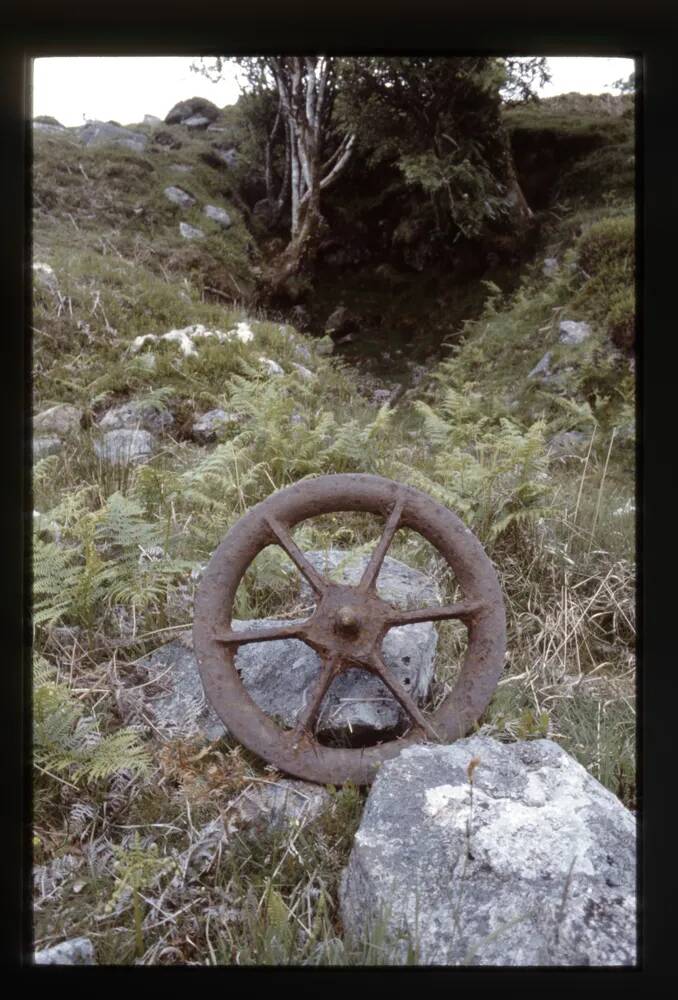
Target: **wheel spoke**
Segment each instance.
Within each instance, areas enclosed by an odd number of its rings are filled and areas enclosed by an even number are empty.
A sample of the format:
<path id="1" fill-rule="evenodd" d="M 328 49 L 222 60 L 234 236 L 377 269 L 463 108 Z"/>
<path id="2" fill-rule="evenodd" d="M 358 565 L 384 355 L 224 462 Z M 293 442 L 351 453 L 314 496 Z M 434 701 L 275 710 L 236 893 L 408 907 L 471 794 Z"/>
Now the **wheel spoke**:
<path id="1" fill-rule="evenodd" d="M 325 592 L 327 584 L 323 577 L 318 573 L 298 547 L 286 527 L 273 518 L 269 517 L 266 522 L 274 533 L 280 545 L 307 580 L 315 592 L 320 595 Z"/>
<path id="2" fill-rule="evenodd" d="M 397 498 L 387 522 L 380 540 L 372 554 L 358 586 L 358 590 L 364 592 L 374 587 L 377 578 L 387 551 L 399 526 L 404 504 L 404 498 L 401 493 Z"/>
<path id="3" fill-rule="evenodd" d="M 340 662 L 340 656 L 332 656 L 323 666 L 309 703 L 302 709 L 297 718 L 297 724 L 293 732 L 294 737 L 299 738 L 305 733 L 314 734 L 323 701 L 328 690 L 337 675 Z"/>
<path id="4" fill-rule="evenodd" d="M 436 742 L 440 741 L 438 734 L 429 722 L 411 697 L 389 671 L 381 655 L 375 652 L 369 662 L 372 669 L 396 698 L 415 724 L 421 728 L 432 741 Z"/>
<path id="5" fill-rule="evenodd" d="M 269 628 L 236 630 L 230 629 L 214 629 L 213 638 L 217 641 L 232 645 L 239 645 L 251 643 L 264 642 L 293 638 L 302 638 L 303 626 L 300 624 L 274 626 Z"/>
<path id="6" fill-rule="evenodd" d="M 480 605 L 462 602 L 455 604 L 409 610 L 394 609 L 388 620 L 389 627 L 411 624 L 419 622 L 453 619 L 464 619 L 469 617 L 480 609 Z"/>

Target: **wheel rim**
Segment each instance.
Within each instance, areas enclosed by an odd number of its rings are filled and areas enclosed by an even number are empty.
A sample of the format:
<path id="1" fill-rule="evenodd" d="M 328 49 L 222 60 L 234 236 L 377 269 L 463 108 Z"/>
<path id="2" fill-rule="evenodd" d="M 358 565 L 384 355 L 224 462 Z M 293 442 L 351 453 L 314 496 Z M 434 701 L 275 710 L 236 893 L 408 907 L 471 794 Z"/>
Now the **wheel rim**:
<path id="1" fill-rule="evenodd" d="M 505 618 L 501 591 L 495 570 L 476 537 L 457 516 L 417 489 L 378 476 L 343 474 L 303 481 L 276 493 L 255 506 L 232 527 L 214 553 L 202 579 L 195 601 L 194 646 L 202 683 L 210 703 L 230 733 L 251 750 L 288 774 L 320 783 L 370 783 L 382 762 L 398 754 L 402 748 L 427 740 L 451 742 L 466 735 L 488 705 L 502 672 L 505 652 Z M 462 620 L 468 631 L 468 647 L 456 684 L 435 712 L 425 714 L 389 672 L 380 653 L 382 638 L 391 627 L 422 621 L 454 619 Z M 321 745 L 312 735 L 322 704 L 335 676 L 355 665 L 378 675 L 414 723 L 406 736 L 371 747 L 340 748 Z M 300 638 L 320 655 L 324 667 L 295 730 L 283 730 L 259 708 L 247 691 L 234 664 L 236 650 L 240 645 L 284 638 Z M 281 545 L 318 596 L 317 608 L 306 621 L 263 629 L 238 631 L 231 628 L 233 602 L 240 580 L 257 554 L 270 544 Z M 456 604 L 408 611 L 397 610 L 379 598 L 374 587 L 390 543 L 399 527 L 412 529 L 431 543 L 455 573 L 465 598 Z M 312 517 L 343 511 L 361 511 L 385 517 L 387 523 L 357 586 L 338 585 L 324 579 L 308 561 L 291 537 L 291 528 Z"/>

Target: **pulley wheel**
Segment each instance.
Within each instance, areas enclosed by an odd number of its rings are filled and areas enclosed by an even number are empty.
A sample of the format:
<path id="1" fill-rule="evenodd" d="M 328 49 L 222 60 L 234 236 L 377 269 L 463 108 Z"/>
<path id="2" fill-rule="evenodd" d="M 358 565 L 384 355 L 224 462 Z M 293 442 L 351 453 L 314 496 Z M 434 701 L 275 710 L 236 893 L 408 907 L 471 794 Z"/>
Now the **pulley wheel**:
<path id="1" fill-rule="evenodd" d="M 194 646 L 202 683 L 210 703 L 231 734 L 245 746 L 286 773 L 315 782 L 370 784 L 382 762 L 397 755 L 403 747 L 424 741 L 449 743 L 466 735 L 488 705 L 503 669 L 505 650 L 505 615 L 497 574 L 477 538 L 456 515 L 419 490 L 379 476 L 344 473 L 305 480 L 275 493 L 254 507 L 232 527 L 214 553 L 202 579 L 195 601 Z M 417 622 L 461 619 L 468 632 L 467 652 L 454 688 L 434 712 L 424 712 L 385 665 L 380 647 L 389 628 Z M 377 675 L 395 697 L 412 723 L 405 736 L 378 745 L 360 748 L 329 747 L 317 741 L 315 731 L 323 701 L 336 675 L 356 666 Z M 238 648 L 245 644 L 283 639 L 296 638 L 311 647 L 322 660 L 322 668 L 294 729 L 283 729 L 263 712 L 248 693 L 233 662 Z M 271 544 L 281 546 L 315 592 L 317 604 L 308 620 L 242 631 L 232 629 L 232 608 L 239 582 L 256 555 Z M 389 546 L 397 529 L 406 527 L 420 534 L 439 551 L 453 571 L 464 596 L 459 603 L 400 611 L 377 596 L 376 581 Z M 384 517 L 386 524 L 357 586 L 336 584 L 319 574 L 292 539 L 291 528 L 308 518 L 340 511 L 361 511 Z"/>

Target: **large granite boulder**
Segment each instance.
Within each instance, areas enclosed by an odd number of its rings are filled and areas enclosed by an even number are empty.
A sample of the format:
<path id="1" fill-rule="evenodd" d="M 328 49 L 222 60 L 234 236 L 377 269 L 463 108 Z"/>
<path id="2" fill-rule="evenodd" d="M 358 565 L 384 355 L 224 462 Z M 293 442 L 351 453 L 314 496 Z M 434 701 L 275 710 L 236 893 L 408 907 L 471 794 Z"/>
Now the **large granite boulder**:
<path id="1" fill-rule="evenodd" d="M 416 745 L 383 765 L 372 788 L 340 887 L 340 906 L 345 932 L 358 938 L 368 934 L 371 923 L 385 920 L 397 961 L 403 960 L 409 944 L 416 946 L 419 965 L 544 966 L 602 966 L 633 965 L 636 961 L 636 823 L 633 814 L 558 745 L 546 739 L 504 745 L 490 738 L 474 736 L 447 746 Z"/>
<path id="2" fill-rule="evenodd" d="M 97 146 L 109 144 L 125 147 L 139 153 L 144 152 L 148 144 L 148 137 L 142 133 L 135 132 L 129 129 L 108 123 L 92 121 L 78 129 L 78 135 L 81 141 L 87 146 Z"/>
<path id="3" fill-rule="evenodd" d="M 181 124 L 186 124 L 192 118 L 198 117 L 206 119 L 206 125 L 213 121 L 219 116 L 219 110 L 216 105 L 204 98 L 198 97 L 194 97 L 178 103 L 169 111 L 164 120 L 166 125 Z"/>
<path id="4" fill-rule="evenodd" d="M 234 661 L 247 691 L 261 709 L 287 727 L 294 727 L 322 668 L 318 655 L 300 640 L 288 639 L 241 646 Z M 201 733 L 214 740 L 226 733 L 223 724 L 206 701 L 189 633 L 157 649 L 136 664 L 148 680 L 157 679 L 159 685 L 149 703 L 157 728 L 169 734 L 194 735 Z M 366 737 L 381 733 L 386 739 L 403 730 L 407 721 L 398 703 L 377 677 L 353 668 L 335 679 L 325 699 L 318 726 L 318 734 L 358 744 Z M 436 626 L 428 621 L 390 629 L 381 648 L 388 667 L 412 696 L 421 702 L 427 695 L 433 675 L 437 638 Z M 400 607 L 414 607 L 440 603 L 439 589 L 428 577 L 387 556 L 377 582 L 380 595 Z M 368 557 L 359 556 L 348 561 L 346 551 L 307 552 L 308 559 L 319 569 L 331 564 L 336 578 L 357 582 Z M 233 620 L 234 629 L 267 628 L 276 623 L 271 619 L 249 621 Z M 301 599 L 311 606 L 313 600 L 304 588 Z"/>

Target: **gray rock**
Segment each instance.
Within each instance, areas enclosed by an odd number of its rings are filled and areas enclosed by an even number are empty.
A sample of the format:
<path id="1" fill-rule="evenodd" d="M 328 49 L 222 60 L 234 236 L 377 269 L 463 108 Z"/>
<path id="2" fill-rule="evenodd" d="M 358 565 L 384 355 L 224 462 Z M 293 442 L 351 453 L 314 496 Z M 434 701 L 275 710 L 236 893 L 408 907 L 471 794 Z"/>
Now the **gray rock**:
<path id="1" fill-rule="evenodd" d="M 173 186 L 169 186 L 164 189 L 163 193 L 168 200 L 175 204 L 185 208 L 189 207 L 195 204 L 196 199 L 180 188 Z"/>
<path id="2" fill-rule="evenodd" d="M 210 123 L 210 119 L 200 115 L 194 115 L 183 120 L 181 124 L 190 129 L 206 129 Z"/>
<path id="3" fill-rule="evenodd" d="M 32 267 L 34 283 L 41 286 L 55 295 L 58 291 L 58 282 L 55 274 L 51 266 L 47 264 L 39 262 L 35 262 Z"/>
<path id="4" fill-rule="evenodd" d="M 585 322 L 578 322 L 570 320 L 562 320 L 559 325 L 560 332 L 559 337 L 560 342 L 567 345 L 579 345 L 591 335 L 591 327 Z"/>
<path id="5" fill-rule="evenodd" d="M 307 380 L 311 380 L 315 377 L 315 373 L 303 365 L 296 362 L 291 362 L 292 367 L 298 372 L 302 379 Z"/>
<path id="6" fill-rule="evenodd" d="M 548 257 L 544 259 L 542 269 L 543 276 L 552 277 L 559 272 L 559 263 L 557 258 Z"/>
<path id="7" fill-rule="evenodd" d="M 258 784 L 246 789 L 229 805 L 227 813 L 227 823 L 247 828 L 249 835 L 255 835 L 262 830 L 281 830 L 288 826 L 302 827 L 313 821 L 329 809 L 333 799 L 324 787 L 297 780 L 283 779 L 277 781 Z"/>
<path id="8" fill-rule="evenodd" d="M 284 369 L 275 361 L 260 355 L 259 362 L 265 367 L 269 374 L 278 376 L 280 375 L 284 375 Z"/>
<path id="9" fill-rule="evenodd" d="M 335 337 L 342 336 L 355 332 L 358 326 L 358 318 L 343 305 L 336 308 L 327 319 L 325 327 L 325 332 Z"/>
<path id="10" fill-rule="evenodd" d="M 202 239 L 205 237 L 205 233 L 201 229 L 192 226 L 184 222 L 180 222 L 179 227 L 181 236 L 188 240 L 197 239 Z"/>
<path id="11" fill-rule="evenodd" d="M 162 119 L 158 117 L 151 114 L 145 114 L 143 120 L 143 124 L 154 126 L 161 125 L 162 123 Z"/>
<path id="12" fill-rule="evenodd" d="M 576 456 L 582 453 L 586 448 L 590 439 L 587 435 L 582 432 L 574 431 L 562 431 L 552 437 L 548 443 L 548 448 L 552 457 L 561 458 L 572 456 Z"/>
<path id="13" fill-rule="evenodd" d="M 244 416 L 239 413 L 228 413 L 220 409 L 215 409 L 205 413 L 193 424 L 192 431 L 193 438 L 200 443 L 210 443 L 216 440 L 218 431 L 227 425 L 241 422 Z"/>
<path id="14" fill-rule="evenodd" d="M 83 414 L 81 410 L 71 404 L 60 403 L 36 415 L 33 420 L 33 427 L 35 432 L 50 433 L 57 435 L 65 435 L 80 427 Z"/>
<path id="15" fill-rule="evenodd" d="M 232 225 L 232 221 L 228 213 L 222 208 L 208 204 L 204 206 L 204 214 L 209 218 L 221 225 L 224 228 L 228 228 Z"/>
<path id="16" fill-rule="evenodd" d="M 364 936 L 371 921 L 384 918 L 393 937 L 403 936 L 393 949 L 401 962 L 409 939 L 417 945 L 417 964 L 507 966 L 633 965 L 636 961 L 636 890 L 635 817 L 618 800 L 557 744 L 544 739 L 505 745 L 485 737 L 474 736 L 447 746 L 415 746 L 383 765 L 372 788 L 339 890 L 343 926 L 353 936 Z M 479 761 L 473 774 L 472 801 L 468 769 L 473 757 Z"/>
<path id="17" fill-rule="evenodd" d="M 552 359 L 552 354 L 548 351 L 528 374 L 527 378 L 535 378 L 539 377 L 544 378 L 550 374 L 550 367 Z"/>
<path id="18" fill-rule="evenodd" d="M 33 122 L 34 125 L 48 125 L 65 131 L 65 127 L 57 119 L 52 116 L 44 115 L 34 117 Z"/>
<path id="19" fill-rule="evenodd" d="M 152 406 L 133 400 L 131 400 L 108 410 L 102 417 L 98 425 L 101 430 L 128 429 L 141 428 L 157 434 L 164 434 L 174 423 L 174 417 L 167 409 L 160 410 Z"/>
<path id="20" fill-rule="evenodd" d="M 326 335 L 316 341 L 316 350 L 318 355 L 323 356 L 328 356 L 332 354 L 334 350 L 334 343 L 329 335 Z"/>
<path id="21" fill-rule="evenodd" d="M 229 168 L 233 168 L 237 165 L 238 159 L 237 149 L 231 148 L 225 150 L 215 146 L 213 150 L 214 155 L 224 164 Z"/>
<path id="22" fill-rule="evenodd" d="M 133 429 L 118 429 L 109 431 L 103 435 L 102 439 L 94 441 L 94 448 L 96 453 L 101 460 L 114 465 L 124 465 L 148 460 L 152 454 L 153 444 L 153 437 L 148 431 Z"/>
<path id="23" fill-rule="evenodd" d="M 320 672 L 321 664 L 316 654 L 302 641 L 293 639 L 246 645 L 238 650 L 235 663 L 247 691 L 262 710 L 288 726 L 294 725 Z M 138 663 L 150 678 L 161 677 L 164 688 L 151 702 L 156 724 L 163 731 L 185 735 L 203 733 L 210 739 L 216 739 L 225 733 L 225 727 L 206 701 L 189 634 L 159 648 Z M 325 700 L 318 728 L 320 733 L 357 740 L 366 733 L 398 731 L 405 721 L 398 703 L 376 677 L 356 669 L 339 676 L 333 683 Z M 412 696 L 420 701 L 427 694 L 433 674 L 437 637 L 435 625 L 425 622 L 390 629 L 382 646 L 385 663 Z M 439 589 L 428 577 L 387 556 L 377 582 L 378 591 L 383 598 L 401 607 L 417 607 L 440 603 Z M 345 582 L 357 582 L 367 561 L 367 556 L 346 562 L 346 552 L 331 549 L 329 553 L 311 552 L 306 557 L 319 569 L 335 569 L 336 577 Z M 233 621 L 233 628 L 266 628 L 276 623 L 272 620 Z M 307 584 L 299 598 L 312 605 L 310 589 Z"/>
<path id="24" fill-rule="evenodd" d="M 216 105 L 204 98 L 198 97 L 193 98 L 177 103 L 167 114 L 164 121 L 168 125 L 184 123 L 188 119 L 194 116 L 200 116 L 205 118 L 210 122 L 215 121 L 219 114 L 219 110 Z"/>
<path id="25" fill-rule="evenodd" d="M 170 169 L 180 173 L 185 173 L 187 174 L 192 172 L 193 168 L 190 164 L 171 164 Z"/>
<path id="26" fill-rule="evenodd" d="M 62 450 L 63 444 L 62 440 L 58 437 L 52 436 L 38 436 L 33 438 L 32 443 L 32 447 L 33 461 L 36 462 L 43 458 L 53 454 L 56 454 Z"/>
<path id="27" fill-rule="evenodd" d="M 134 132 L 128 129 L 111 124 L 96 121 L 90 122 L 78 129 L 78 135 L 81 141 L 87 146 L 97 146 L 109 144 L 125 147 L 140 153 L 145 151 L 148 143 L 148 137 L 142 133 Z"/>
<path id="28" fill-rule="evenodd" d="M 86 937 L 78 937 L 60 943 L 51 947 L 37 950 L 34 954 L 34 963 L 38 965 L 96 965 L 93 943 Z"/>

